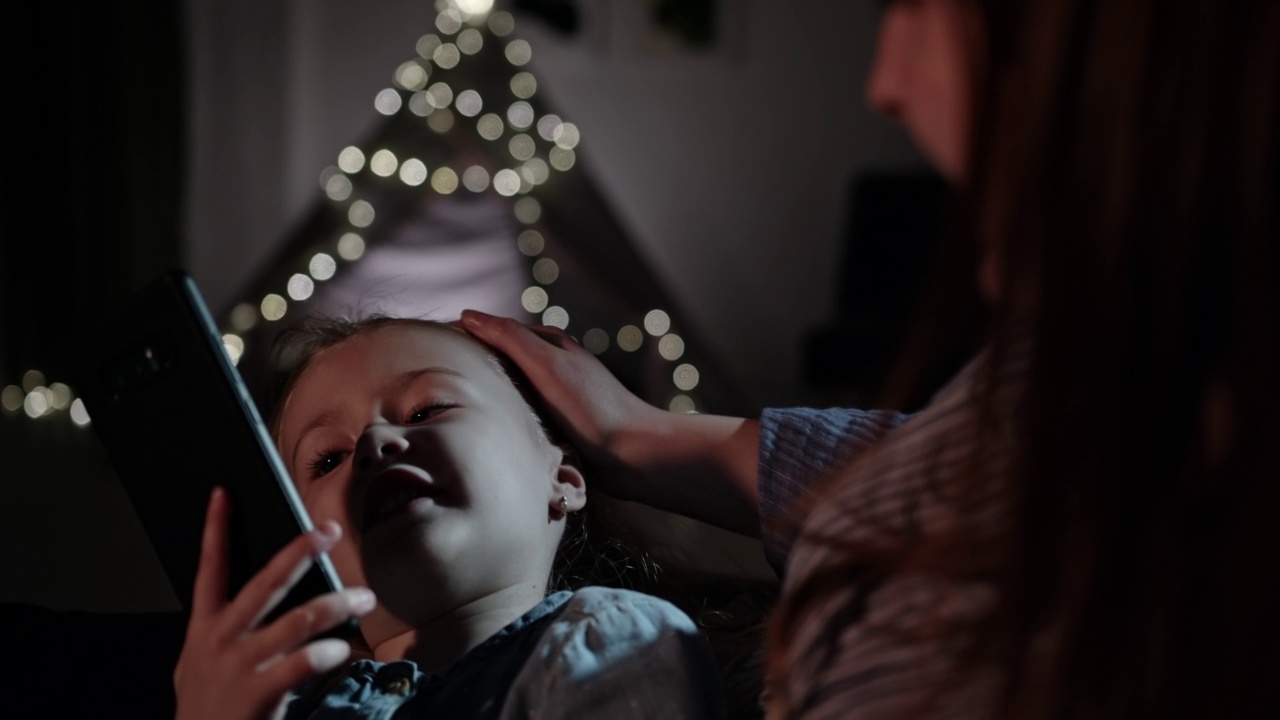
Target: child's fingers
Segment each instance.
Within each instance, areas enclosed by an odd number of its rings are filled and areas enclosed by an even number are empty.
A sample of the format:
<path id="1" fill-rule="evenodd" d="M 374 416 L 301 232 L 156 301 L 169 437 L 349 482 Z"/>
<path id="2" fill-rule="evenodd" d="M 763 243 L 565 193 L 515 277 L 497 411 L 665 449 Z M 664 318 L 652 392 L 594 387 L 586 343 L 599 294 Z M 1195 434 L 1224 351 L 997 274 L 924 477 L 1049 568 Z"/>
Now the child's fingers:
<path id="1" fill-rule="evenodd" d="M 333 547 L 341 536 L 341 528 L 336 522 L 328 521 L 316 530 L 300 535 L 278 552 L 266 566 L 249 580 L 230 604 L 220 621 L 219 633 L 225 638 L 234 638 L 255 627 L 283 598 L 313 564 L 315 557 Z"/>
<path id="2" fill-rule="evenodd" d="M 229 572 L 227 558 L 228 553 L 226 528 L 229 508 L 225 491 L 220 487 L 215 487 L 210 496 L 202 537 L 201 553 L 193 590 L 192 619 L 203 619 L 217 613 L 226 602 L 226 596 Z"/>
<path id="3" fill-rule="evenodd" d="M 364 615 L 376 608 L 376 599 L 372 592 L 365 588 L 349 588 L 341 592 L 331 593 L 314 599 L 290 612 L 246 639 L 244 651 L 249 662 L 258 665 L 295 649 L 307 641 L 351 618 Z"/>
<path id="4" fill-rule="evenodd" d="M 312 642 L 284 656 L 254 676 L 252 692 L 268 701 L 266 706 L 310 678 L 338 667 L 349 658 L 351 650 L 349 643 L 343 640 L 326 638 Z"/>

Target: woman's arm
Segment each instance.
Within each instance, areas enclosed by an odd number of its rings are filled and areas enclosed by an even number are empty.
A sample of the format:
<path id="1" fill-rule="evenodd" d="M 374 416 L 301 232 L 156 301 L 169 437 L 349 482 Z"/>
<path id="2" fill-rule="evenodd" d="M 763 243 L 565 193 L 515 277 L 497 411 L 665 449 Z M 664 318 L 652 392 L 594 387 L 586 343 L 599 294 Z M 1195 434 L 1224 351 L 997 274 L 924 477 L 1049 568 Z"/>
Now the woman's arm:
<path id="1" fill-rule="evenodd" d="M 691 517 L 726 529 L 757 537 L 760 533 L 757 475 L 758 421 L 748 419 L 698 414 L 675 414 L 653 407 L 631 393 L 592 355 L 558 328 L 530 328 L 516 321 L 467 310 L 459 325 L 519 365 L 586 462 L 594 482 L 611 495 Z"/>

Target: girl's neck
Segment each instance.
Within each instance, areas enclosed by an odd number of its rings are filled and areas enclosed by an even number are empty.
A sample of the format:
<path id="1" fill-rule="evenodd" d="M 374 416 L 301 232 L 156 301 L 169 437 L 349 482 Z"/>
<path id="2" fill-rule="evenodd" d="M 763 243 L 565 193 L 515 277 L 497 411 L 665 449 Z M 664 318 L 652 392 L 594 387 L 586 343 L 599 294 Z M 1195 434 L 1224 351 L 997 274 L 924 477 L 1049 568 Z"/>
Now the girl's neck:
<path id="1" fill-rule="evenodd" d="M 424 673 L 443 669 L 523 615 L 544 599 L 547 585 L 543 582 L 512 585 L 470 601 L 442 615 L 419 623 L 413 629 L 387 638 L 373 646 L 374 658 L 381 663 L 405 659 L 414 661 Z"/>

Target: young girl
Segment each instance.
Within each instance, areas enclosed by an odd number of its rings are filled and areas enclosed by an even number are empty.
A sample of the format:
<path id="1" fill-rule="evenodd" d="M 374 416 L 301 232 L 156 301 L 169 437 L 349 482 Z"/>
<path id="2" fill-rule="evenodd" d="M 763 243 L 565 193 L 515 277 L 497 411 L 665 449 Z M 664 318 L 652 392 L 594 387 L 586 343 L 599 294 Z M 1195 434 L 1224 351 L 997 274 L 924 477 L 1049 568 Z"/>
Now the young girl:
<path id="1" fill-rule="evenodd" d="M 583 475 L 549 439 L 533 411 L 490 352 L 462 331 L 437 323 L 386 318 L 340 326 L 321 334 L 286 387 L 273 428 L 279 450 L 318 529 L 292 543 L 230 602 L 225 599 L 225 498 L 217 491 L 211 501 L 191 621 L 175 677 L 178 717 L 390 717 L 513 718 L 522 717 L 713 717 L 722 714 L 715 666 L 704 639 L 687 616 L 663 600 L 631 591 L 593 587 L 547 594 L 549 578 L 567 519 L 587 502 Z M 327 550 L 348 590 L 321 597 L 264 627 L 258 623 L 318 554 Z M 349 663 L 350 647 L 344 640 L 311 638 L 355 615 L 372 657 Z M 294 692 L 302 683 L 334 670 L 326 679 Z"/>

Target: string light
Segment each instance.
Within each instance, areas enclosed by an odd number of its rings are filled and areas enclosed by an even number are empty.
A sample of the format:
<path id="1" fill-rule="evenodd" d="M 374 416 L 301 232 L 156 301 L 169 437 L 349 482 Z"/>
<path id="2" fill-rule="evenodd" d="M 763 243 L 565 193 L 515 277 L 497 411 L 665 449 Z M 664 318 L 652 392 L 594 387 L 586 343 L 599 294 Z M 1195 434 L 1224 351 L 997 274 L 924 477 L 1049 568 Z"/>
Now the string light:
<path id="1" fill-rule="evenodd" d="M 538 118 L 528 101 L 539 90 L 535 75 L 523 69 L 513 74 L 508 85 L 516 100 L 502 113 L 483 113 L 483 97 L 473 88 L 457 92 L 443 80 L 430 83 L 433 65 L 444 70 L 455 68 L 466 56 L 478 54 L 486 47 L 481 27 L 500 39 L 514 32 L 514 17 L 506 11 L 491 12 L 494 0 L 442 0 L 435 33 L 423 34 L 415 44 L 416 58 L 401 63 L 391 75 L 396 87 L 384 88 L 374 96 L 374 110 L 389 117 L 405 110 L 426 120 L 427 127 L 440 134 L 453 130 L 457 115 L 474 119 L 474 130 L 483 139 L 495 141 L 502 137 L 508 124 L 518 132 L 507 141 L 507 149 L 519 165 L 492 171 L 480 165 L 469 166 L 461 176 L 444 166 L 431 173 L 418 158 L 399 159 L 390 148 L 380 148 L 368 157 L 359 146 L 347 146 L 338 154 L 336 166 L 327 167 L 320 173 L 320 186 L 331 201 L 348 202 L 358 190 L 352 178 L 368 167 L 373 174 L 387 179 L 397 174 L 404 184 L 417 187 L 429 181 L 430 190 L 447 196 L 461 185 L 478 194 L 491 188 L 505 198 L 523 194 L 514 204 L 514 215 L 523 225 L 535 225 L 541 218 L 541 204 L 527 192 L 549 180 L 552 170 L 564 172 L 574 167 L 581 136 L 577 126 L 551 113 Z M 0 407 L 5 413 L 38 418 L 65 410 L 78 427 L 91 423 L 83 403 L 66 383 L 47 384 L 43 372 L 28 370 L 19 384 L 0 389 Z M 344 231 L 330 252 L 315 252 L 307 264 L 308 274 L 294 273 L 283 290 L 293 302 L 304 302 L 314 294 L 315 284 L 335 277 L 340 261 L 355 262 L 363 257 L 367 245 L 359 232 Z M 276 322 L 287 314 L 290 302 L 281 293 L 266 293 L 259 303 L 240 302 L 231 310 L 221 342 L 233 364 L 245 353 L 244 337 L 262 318 Z M 683 338 L 670 332 L 670 316 L 662 310 L 651 310 L 640 325 L 625 325 L 616 332 L 616 345 L 626 353 L 641 349 L 646 333 L 659 338 L 658 354 L 667 361 L 679 360 L 686 350 Z M 521 305 L 532 314 L 540 314 L 543 324 L 567 328 L 570 314 L 564 307 L 553 305 L 544 286 L 556 283 L 561 269 L 554 259 L 541 257 L 532 264 L 534 285 L 522 292 Z M 347 221 L 353 230 L 370 227 L 377 216 L 372 203 L 358 197 L 347 206 Z M 526 40 L 514 39 L 500 46 L 505 59 L 516 68 L 530 63 L 533 50 Z M 537 230 L 527 227 L 518 234 L 517 247 L 524 256 L 537 257 L 545 250 L 545 237 Z M 583 336 L 583 346 L 596 355 L 609 350 L 611 335 L 602 328 L 590 328 Z M 673 384 L 686 392 L 699 384 L 699 371 L 687 362 L 674 369 Z M 668 406 L 674 412 L 694 412 L 694 400 L 683 393 L 675 395 Z M 543 159 L 533 135 L 552 144 Z"/>

